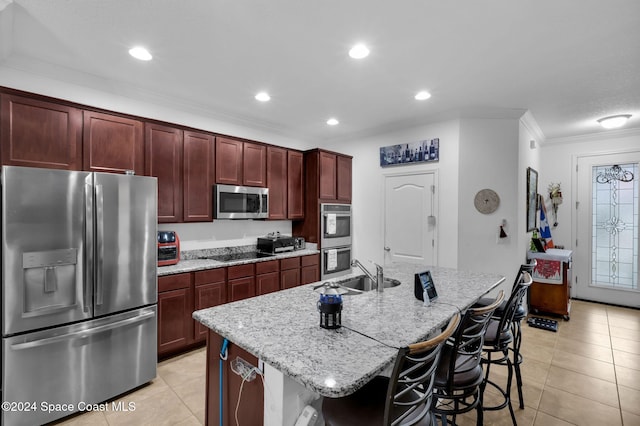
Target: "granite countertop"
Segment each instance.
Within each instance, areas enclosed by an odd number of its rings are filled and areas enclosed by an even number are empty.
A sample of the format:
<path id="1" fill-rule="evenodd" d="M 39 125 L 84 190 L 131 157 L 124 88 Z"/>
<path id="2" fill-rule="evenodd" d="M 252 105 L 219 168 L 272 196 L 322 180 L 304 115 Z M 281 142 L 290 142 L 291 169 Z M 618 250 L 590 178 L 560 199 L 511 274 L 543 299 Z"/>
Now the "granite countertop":
<path id="1" fill-rule="evenodd" d="M 225 267 L 245 264 L 261 262 L 292 257 L 296 257 L 320 253 L 315 249 L 305 249 L 292 251 L 283 253 L 279 253 L 273 256 L 263 258 L 233 261 L 225 262 L 208 259 L 201 259 L 197 258 L 215 254 L 229 253 L 230 248 L 221 249 L 199 250 L 191 252 L 185 252 L 181 253 L 181 260 L 175 265 L 157 267 L 157 275 L 162 276 L 187 272 Z M 240 248 L 246 251 L 251 251 L 251 247 L 255 250 L 255 246 L 249 246 L 248 250 L 244 246 Z"/>
<path id="2" fill-rule="evenodd" d="M 340 397 L 352 393 L 386 368 L 395 359 L 397 348 L 422 340 L 440 330 L 456 311 L 468 308 L 479 298 L 505 280 L 498 274 L 476 273 L 438 267 L 430 268 L 440 298 L 427 307 L 414 297 L 414 274 L 428 268 L 409 264 L 393 264 L 385 267 L 385 277 L 398 279 L 401 283 L 398 287 L 385 288 L 383 294 L 375 291 L 343 297 L 342 328 L 335 330 L 322 329 L 319 325 L 320 317 L 317 308 L 319 294 L 313 289 L 319 282 L 193 312 L 194 318 L 217 333 L 238 345 L 311 390 L 327 397 Z M 350 277 L 361 275 L 359 272 L 326 281 L 341 281 Z"/>

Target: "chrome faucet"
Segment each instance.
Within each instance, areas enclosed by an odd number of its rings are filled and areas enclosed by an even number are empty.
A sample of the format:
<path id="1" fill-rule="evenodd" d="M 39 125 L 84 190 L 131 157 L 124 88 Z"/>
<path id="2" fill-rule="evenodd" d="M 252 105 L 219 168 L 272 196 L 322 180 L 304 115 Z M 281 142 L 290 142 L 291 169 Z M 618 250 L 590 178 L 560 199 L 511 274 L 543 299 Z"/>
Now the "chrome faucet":
<path id="1" fill-rule="evenodd" d="M 384 286 L 384 280 L 383 267 L 371 261 L 375 265 L 376 269 L 376 276 L 374 277 L 357 259 L 353 259 L 351 263 L 351 267 L 355 266 L 359 267 L 376 286 L 377 292 L 383 292 Z"/>

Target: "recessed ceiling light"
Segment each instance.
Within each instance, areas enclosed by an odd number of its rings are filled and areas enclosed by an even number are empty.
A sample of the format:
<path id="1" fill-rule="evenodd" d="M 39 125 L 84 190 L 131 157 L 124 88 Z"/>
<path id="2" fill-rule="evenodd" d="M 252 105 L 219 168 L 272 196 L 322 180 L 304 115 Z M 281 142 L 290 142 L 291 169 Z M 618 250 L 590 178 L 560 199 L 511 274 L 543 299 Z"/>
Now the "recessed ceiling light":
<path id="1" fill-rule="evenodd" d="M 266 102 L 270 100 L 271 99 L 269 94 L 265 92 L 259 92 L 259 93 L 255 95 L 255 99 L 262 102 Z"/>
<path id="2" fill-rule="evenodd" d="M 364 58 L 368 56 L 370 52 L 368 48 L 365 45 L 361 44 L 357 44 L 350 49 L 349 54 L 350 57 L 356 59 L 360 59 Z"/>
<path id="3" fill-rule="evenodd" d="M 331 126 L 335 126 L 335 125 L 339 124 L 339 121 L 335 118 L 329 118 L 326 123 Z"/>
<path id="4" fill-rule="evenodd" d="M 420 91 L 415 95 L 415 99 L 418 100 L 425 100 L 430 98 L 431 96 L 431 94 L 429 92 L 425 91 Z"/>
<path id="5" fill-rule="evenodd" d="M 612 129 L 622 127 L 628 120 L 632 116 L 629 114 L 622 114 L 620 115 L 616 115 L 602 118 L 597 120 L 600 125 L 606 129 Z"/>
<path id="6" fill-rule="evenodd" d="M 129 52 L 130 55 L 137 59 L 145 61 L 148 61 L 152 59 L 152 55 L 150 53 L 147 49 L 143 47 L 138 46 L 130 49 Z"/>

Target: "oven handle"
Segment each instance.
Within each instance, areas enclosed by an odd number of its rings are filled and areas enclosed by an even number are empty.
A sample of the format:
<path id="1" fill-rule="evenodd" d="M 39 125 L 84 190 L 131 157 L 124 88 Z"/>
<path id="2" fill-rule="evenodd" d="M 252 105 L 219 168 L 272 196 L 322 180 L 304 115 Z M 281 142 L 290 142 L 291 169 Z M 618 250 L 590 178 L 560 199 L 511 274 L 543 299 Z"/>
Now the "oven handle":
<path id="1" fill-rule="evenodd" d="M 151 311 L 148 311 L 137 316 L 129 318 L 113 323 L 107 324 L 84 330 L 81 330 L 65 334 L 27 342 L 12 344 L 11 347 L 12 350 L 20 350 L 33 348 L 47 345 L 76 338 L 86 338 L 96 334 L 129 325 L 141 322 L 155 316 L 155 312 Z"/>

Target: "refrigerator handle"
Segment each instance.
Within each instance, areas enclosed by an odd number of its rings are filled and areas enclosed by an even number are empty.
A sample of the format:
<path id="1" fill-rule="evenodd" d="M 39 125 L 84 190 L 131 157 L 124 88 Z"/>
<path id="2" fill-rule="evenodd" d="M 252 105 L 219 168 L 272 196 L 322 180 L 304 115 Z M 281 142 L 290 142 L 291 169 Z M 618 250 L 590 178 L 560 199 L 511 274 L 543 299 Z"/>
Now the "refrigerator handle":
<path id="1" fill-rule="evenodd" d="M 21 343 L 16 343 L 11 345 L 11 350 L 19 350 L 32 348 L 51 344 L 75 338 L 86 338 L 99 333 L 129 325 L 135 324 L 146 320 L 156 315 L 153 311 L 148 311 L 140 314 L 140 315 L 112 323 L 99 326 L 92 328 L 69 333 Z"/>
<path id="2" fill-rule="evenodd" d="M 88 287 L 90 286 L 93 281 L 94 269 L 94 248 L 93 211 L 93 196 L 92 185 L 89 184 L 85 184 L 85 265 L 84 263 L 85 276 L 83 282 L 83 312 L 88 313 L 91 308 L 91 294 Z"/>
<path id="3" fill-rule="evenodd" d="M 96 275 L 96 283 L 95 290 L 96 294 L 95 301 L 96 306 L 99 306 L 103 304 L 104 289 L 103 288 L 103 270 L 104 248 L 104 200 L 103 185 L 95 185 L 96 197 Z"/>

